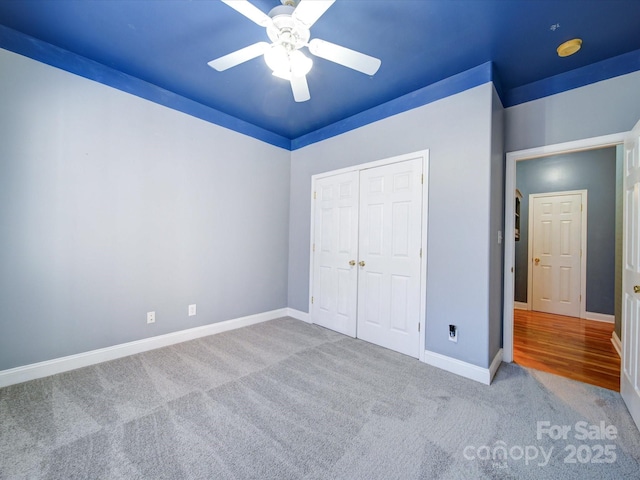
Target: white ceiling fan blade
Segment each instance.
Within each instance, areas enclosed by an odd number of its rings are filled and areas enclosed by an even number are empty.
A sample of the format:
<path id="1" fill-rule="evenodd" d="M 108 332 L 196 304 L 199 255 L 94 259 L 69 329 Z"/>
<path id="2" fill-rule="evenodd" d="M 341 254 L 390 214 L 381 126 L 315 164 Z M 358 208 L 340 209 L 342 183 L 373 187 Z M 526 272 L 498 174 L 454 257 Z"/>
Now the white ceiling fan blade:
<path id="1" fill-rule="evenodd" d="M 257 24 L 264 27 L 271 23 L 271 18 L 247 0 L 220 0 Z"/>
<path id="2" fill-rule="evenodd" d="M 301 0 L 294 12 L 292 16 L 297 20 L 304 24 L 309 29 L 324 13 L 336 0 Z"/>
<path id="3" fill-rule="evenodd" d="M 223 71 L 257 57 L 263 54 L 269 46 L 270 44 L 266 42 L 259 42 L 208 62 L 207 64 L 218 71 Z"/>
<path id="4" fill-rule="evenodd" d="M 309 42 L 309 50 L 312 54 L 369 75 L 375 75 L 381 64 L 381 60 L 336 44 L 319 39 L 314 39 Z"/>
<path id="5" fill-rule="evenodd" d="M 307 81 L 306 76 L 302 75 L 302 76 L 291 75 L 290 82 L 295 102 L 302 102 L 310 100 L 310 94 Z"/>

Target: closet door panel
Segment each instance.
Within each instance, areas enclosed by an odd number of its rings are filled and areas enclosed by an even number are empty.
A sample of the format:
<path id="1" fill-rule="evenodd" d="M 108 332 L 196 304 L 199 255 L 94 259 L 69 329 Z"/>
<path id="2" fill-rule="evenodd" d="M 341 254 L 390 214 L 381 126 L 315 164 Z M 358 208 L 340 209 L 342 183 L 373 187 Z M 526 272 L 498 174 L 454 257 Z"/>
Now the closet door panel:
<path id="1" fill-rule="evenodd" d="M 357 337 L 414 357 L 419 358 L 420 284 L 421 262 L 420 258 L 422 219 L 422 160 L 418 158 L 360 171 L 359 234 L 359 264 Z"/>
<path id="2" fill-rule="evenodd" d="M 358 172 L 350 172 L 319 179 L 315 183 L 315 195 L 313 209 L 314 234 L 312 251 L 313 265 L 313 283 L 311 313 L 312 322 L 322 326 L 353 337 L 356 335 L 357 291 L 357 270 L 358 204 L 359 200 L 358 187 Z"/>

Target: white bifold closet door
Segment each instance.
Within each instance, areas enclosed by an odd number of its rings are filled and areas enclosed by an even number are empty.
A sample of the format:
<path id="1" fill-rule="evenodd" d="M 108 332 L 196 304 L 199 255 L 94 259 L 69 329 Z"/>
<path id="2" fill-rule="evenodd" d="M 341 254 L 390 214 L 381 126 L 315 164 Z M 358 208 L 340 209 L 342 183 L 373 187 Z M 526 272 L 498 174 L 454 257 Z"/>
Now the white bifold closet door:
<path id="1" fill-rule="evenodd" d="M 414 357 L 419 358 L 419 338 L 422 223 L 422 158 L 408 160 L 322 178 L 316 181 L 314 215 L 312 321 L 320 325 Z"/>
<path id="2" fill-rule="evenodd" d="M 314 204 L 313 279 L 313 296 L 311 310 L 313 323 L 350 336 L 356 337 L 357 287 L 357 270 L 356 265 L 358 241 L 358 206 L 359 200 L 358 185 L 358 172 L 349 172 L 320 179 L 316 182 Z"/>

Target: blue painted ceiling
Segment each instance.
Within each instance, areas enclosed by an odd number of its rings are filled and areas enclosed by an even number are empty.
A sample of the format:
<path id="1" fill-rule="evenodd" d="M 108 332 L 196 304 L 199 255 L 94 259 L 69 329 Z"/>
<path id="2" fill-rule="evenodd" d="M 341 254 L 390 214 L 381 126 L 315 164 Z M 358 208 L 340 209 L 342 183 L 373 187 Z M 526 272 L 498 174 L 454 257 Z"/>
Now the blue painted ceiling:
<path id="1" fill-rule="evenodd" d="M 493 62 L 504 92 L 640 49 L 640 0 L 337 0 L 311 29 L 311 37 L 324 39 L 381 59 L 382 64 L 378 72 L 371 77 L 316 57 L 308 79 L 311 101 L 295 103 L 288 82 L 274 76 L 260 57 L 223 72 L 217 72 L 207 65 L 209 61 L 256 42 L 268 40 L 265 30 L 218 0 L 103 0 L 0 0 L 0 25 L 112 68 L 289 139 L 294 139 L 489 61 Z M 575 37 L 583 38 L 583 49 L 573 56 L 561 59 L 555 52 L 559 44 Z M 265 13 L 280 4 L 280 0 L 250 0 Z"/>

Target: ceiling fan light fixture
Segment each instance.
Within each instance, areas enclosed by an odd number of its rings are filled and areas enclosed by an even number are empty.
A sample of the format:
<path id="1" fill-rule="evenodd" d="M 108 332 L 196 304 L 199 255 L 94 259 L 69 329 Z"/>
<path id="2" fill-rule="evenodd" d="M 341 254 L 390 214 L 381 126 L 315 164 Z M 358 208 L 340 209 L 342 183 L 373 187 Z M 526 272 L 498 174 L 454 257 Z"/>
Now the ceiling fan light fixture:
<path id="1" fill-rule="evenodd" d="M 313 61 L 298 50 L 289 51 L 283 44 L 273 44 L 264 54 L 264 58 L 267 65 L 272 71 L 274 76 L 285 79 L 290 79 L 291 75 L 298 76 L 304 76 L 312 69 Z"/>
<path id="2" fill-rule="evenodd" d="M 268 67 L 274 72 L 288 71 L 290 69 L 290 65 L 289 55 L 286 48 L 281 44 L 273 44 L 265 51 L 264 55 L 264 59 Z"/>
<path id="3" fill-rule="evenodd" d="M 209 66 L 219 71 L 223 71 L 262 55 L 267 65 L 275 76 L 289 81 L 295 102 L 304 102 L 310 99 L 309 87 L 306 76 L 313 66 L 313 61 L 299 50 L 306 47 L 311 54 L 367 75 L 375 75 L 381 64 L 381 60 L 348 48 L 316 38 L 310 40 L 310 29 L 323 14 L 337 0 L 281 0 L 282 5 L 274 8 L 267 15 L 248 0 L 220 0 L 255 23 L 266 28 L 266 33 L 272 43 L 259 42 L 208 62 Z"/>
<path id="4" fill-rule="evenodd" d="M 298 50 L 294 51 L 290 52 L 289 58 L 290 60 L 290 70 L 292 75 L 297 76 L 303 76 L 307 74 L 311 70 L 313 63 L 312 59 L 306 56 Z"/>

